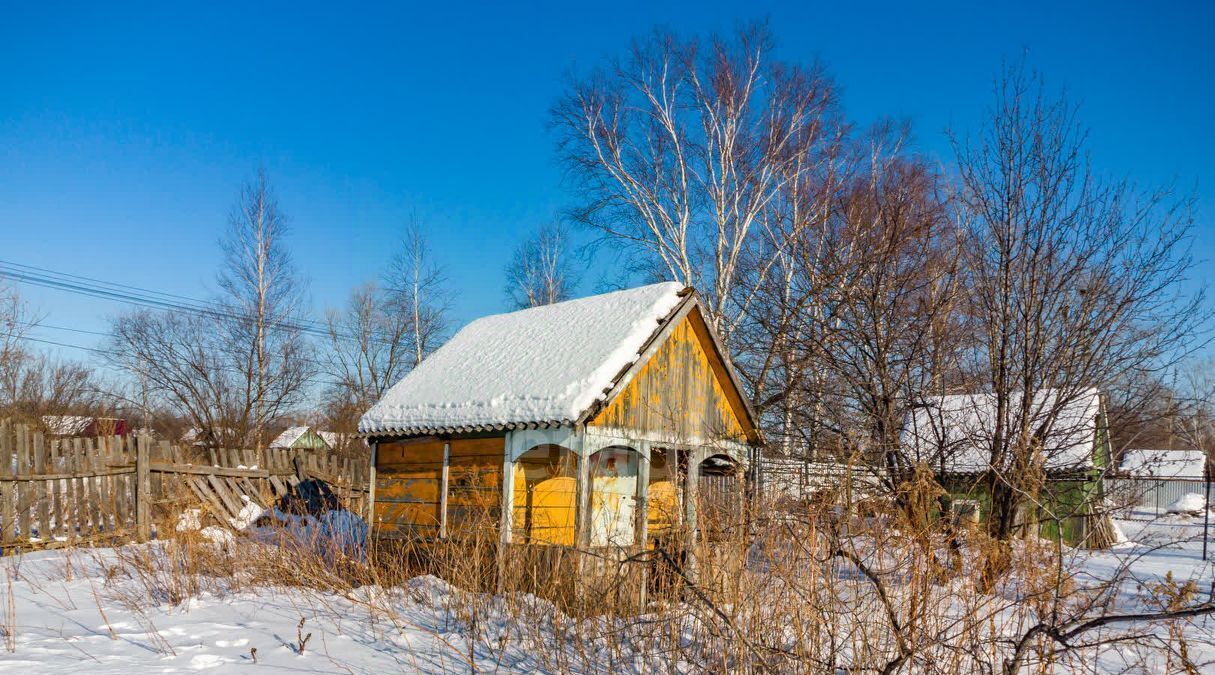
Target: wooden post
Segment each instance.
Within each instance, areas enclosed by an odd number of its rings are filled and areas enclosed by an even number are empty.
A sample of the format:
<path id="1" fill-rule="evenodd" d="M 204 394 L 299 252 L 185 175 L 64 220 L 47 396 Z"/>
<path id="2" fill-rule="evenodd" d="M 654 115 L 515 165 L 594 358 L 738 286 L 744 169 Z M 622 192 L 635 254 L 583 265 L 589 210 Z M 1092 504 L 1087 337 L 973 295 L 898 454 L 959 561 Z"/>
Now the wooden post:
<path id="1" fill-rule="evenodd" d="M 502 476 L 502 487 L 500 495 L 500 527 L 497 557 L 496 592 L 500 593 L 504 591 L 505 576 L 506 554 L 512 538 L 514 495 L 514 464 L 512 456 L 512 431 L 507 431 L 504 436 L 504 452 Z"/>
<path id="2" fill-rule="evenodd" d="M 378 443 L 372 443 L 368 471 L 368 494 L 366 508 L 367 506 L 367 522 L 370 529 L 374 534 L 375 520 L 374 522 L 375 508 L 376 484 L 376 463 L 377 459 Z"/>
<path id="3" fill-rule="evenodd" d="M 686 574 L 694 583 L 697 579 L 697 556 L 699 492 L 699 481 L 700 465 L 703 460 L 703 451 L 698 448 L 688 451 L 687 469 L 685 479 L 684 527 L 685 537 L 684 547 L 686 555 Z"/>
<path id="4" fill-rule="evenodd" d="M 44 541 L 48 542 L 53 540 L 53 532 L 51 526 L 51 505 L 49 501 L 49 488 L 48 481 L 40 480 L 36 483 L 35 499 L 38 506 L 38 527 L 39 537 Z M 54 473 L 53 469 L 48 471 L 46 459 L 46 446 L 42 431 L 36 431 L 34 435 L 34 474 Z"/>
<path id="5" fill-rule="evenodd" d="M 150 488 L 149 471 L 150 467 L 149 446 L 149 439 L 142 435 L 137 438 L 136 459 L 136 483 L 135 487 L 137 535 L 139 542 L 147 541 L 150 537 Z"/>
<path id="6" fill-rule="evenodd" d="M 638 444 L 637 451 L 639 456 L 637 494 L 635 514 L 635 541 L 639 551 L 645 551 L 648 541 L 648 490 L 650 478 L 652 448 L 648 441 L 643 441 Z M 639 607 L 644 608 L 647 602 L 648 566 L 643 564 L 640 568 L 639 579 Z"/>
<path id="7" fill-rule="evenodd" d="M 33 486 L 33 481 L 24 480 L 17 483 L 16 495 L 17 499 L 16 504 L 20 530 L 19 534 L 22 544 L 28 544 L 31 537 L 31 522 L 30 513 L 32 504 L 31 497 Z M 25 425 L 17 425 L 16 462 L 16 473 L 28 477 L 30 471 L 29 456 L 29 428 Z"/>
<path id="8" fill-rule="evenodd" d="M 580 429 L 573 453 L 577 460 L 576 500 L 575 541 L 575 548 L 589 548 L 591 541 L 591 478 L 589 457 L 590 453 L 586 443 L 584 433 Z"/>
<path id="9" fill-rule="evenodd" d="M 66 480 L 57 479 L 50 482 L 49 489 L 49 496 L 52 516 L 55 522 L 55 526 L 51 534 L 57 534 L 67 536 L 67 528 L 65 524 L 66 516 L 64 506 L 64 493 Z M 64 473 L 68 469 L 60 466 L 60 444 L 58 440 L 52 438 L 49 443 L 49 457 L 48 461 L 50 473 Z"/>
<path id="10" fill-rule="evenodd" d="M 5 552 L 5 545 L 9 544 L 14 538 L 15 511 L 14 506 L 14 481 L 0 479 L 0 553 Z M 7 473 L 15 472 L 15 465 L 10 461 L 13 451 L 12 442 L 10 438 L 11 426 L 6 422 L 0 422 L 0 456 L 6 464 L 0 471 Z"/>
<path id="11" fill-rule="evenodd" d="M 450 460 L 450 441 L 445 441 L 443 447 L 443 461 L 441 471 L 441 475 L 439 501 L 440 519 L 439 535 L 441 539 L 446 539 L 448 535 L 447 529 L 448 521 L 448 516 L 447 514 Z"/>

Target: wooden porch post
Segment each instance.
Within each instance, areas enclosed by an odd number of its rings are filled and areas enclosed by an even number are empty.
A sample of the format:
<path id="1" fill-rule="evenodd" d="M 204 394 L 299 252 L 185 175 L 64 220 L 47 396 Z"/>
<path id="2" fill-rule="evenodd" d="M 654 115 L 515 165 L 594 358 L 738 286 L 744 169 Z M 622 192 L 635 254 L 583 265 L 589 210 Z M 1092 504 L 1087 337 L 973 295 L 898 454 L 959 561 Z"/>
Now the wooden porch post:
<path id="1" fill-rule="evenodd" d="M 591 514 L 591 482 L 588 446 L 585 440 L 585 430 L 579 426 L 575 432 L 574 448 L 572 450 L 577 458 L 576 498 L 577 508 L 575 527 L 575 548 L 588 548 L 590 544 Z"/>
<path id="2" fill-rule="evenodd" d="M 513 432 L 507 431 L 504 437 L 504 452 L 500 506 L 499 540 L 497 550 L 497 561 L 496 586 L 498 594 L 504 590 L 505 576 L 506 554 L 512 538 L 514 489 L 514 463 L 512 455 L 512 444 Z"/>
<path id="3" fill-rule="evenodd" d="M 648 508 L 649 504 L 648 493 L 651 465 L 651 447 L 649 441 L 639 441 L 636 446 L 636 452 L 639 454 L 636 503 L 635 543 L 642 549 L 646 547 L 648 532 Z"/>
<path id="4" fill-rule="evenodd" d="M 440 539 L 446 539 L 448 536 L 448 495 L 450 460 L 450 441 L 444 441 L 443 448 L 443 456 L 440 480 L 439 509 L 439 535 Z"/>
<path id="5" fill-rule="evenodd" d="M 697 564 L 698 522 L 699 494 L 699 481 L 700 465 L 704 458 L 704 451 L 700 448 L 688 451 L 688 457 L 684 491 L 685 499 L 684 517 L 686 572 L 689 579 L 696 582 L 698 569 Z"/>
<path id="6" fill-rule="evenodd" d="M 651 446 L 648 441 L 642 441 L 637 444 L 636 450 L 639 455 L 635 534 L 635 542 L 639 551 L 645 551 L 648 543 L 648 507 L 649 503 L 648 490 L 650 480 Z M 648 566 L 643 564 L 640 568 L 639 599 L 639 607 L 645 608 L 647 602 Z"/>

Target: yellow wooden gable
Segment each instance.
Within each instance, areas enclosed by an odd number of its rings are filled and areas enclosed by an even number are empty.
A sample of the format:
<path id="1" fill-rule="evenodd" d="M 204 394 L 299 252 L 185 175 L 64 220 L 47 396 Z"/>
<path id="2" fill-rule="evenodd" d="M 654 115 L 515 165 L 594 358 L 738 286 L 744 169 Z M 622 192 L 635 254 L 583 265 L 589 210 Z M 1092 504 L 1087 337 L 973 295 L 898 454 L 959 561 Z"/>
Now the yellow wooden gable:
<path id="1" fill-rule="evenodd" d="M 636 430 L 655 437 L 668 438 L 677 443 L 701 443 L 719 440 L 745 441 L 756 437 L 756 431 L 746 409 L 741 393 L 735 385 L 698 307 L 694 307 L 667 330 L 649 356 L 633 373 L 631 380 L 590 419 L 588 426 L 622 430 Z"/>

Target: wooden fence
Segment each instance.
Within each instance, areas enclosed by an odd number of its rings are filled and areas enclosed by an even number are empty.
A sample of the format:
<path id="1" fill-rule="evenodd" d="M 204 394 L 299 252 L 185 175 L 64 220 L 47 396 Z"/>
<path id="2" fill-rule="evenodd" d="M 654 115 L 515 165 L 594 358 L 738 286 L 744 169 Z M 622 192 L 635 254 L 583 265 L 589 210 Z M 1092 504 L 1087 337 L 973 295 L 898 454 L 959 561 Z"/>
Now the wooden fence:
<path id="1" fill-rule="evenodd" d="M 305 477 L 325 480 L 345 507 L 360 515 L 365 512 L 368 489 L 368 462 L 317 450 L 192 449 L 145 437 L 123 436 L 80 438 L 51 437 L 27 427 L 0 421 L 0 490 L 0 551 L 55 547 L 124 539 L 147 540 L 159 522 L 172 526 L 184 508 L 199 508 L 225 525 L 237 517 L 249 502 L 264 507 L 271 505 Z"/>

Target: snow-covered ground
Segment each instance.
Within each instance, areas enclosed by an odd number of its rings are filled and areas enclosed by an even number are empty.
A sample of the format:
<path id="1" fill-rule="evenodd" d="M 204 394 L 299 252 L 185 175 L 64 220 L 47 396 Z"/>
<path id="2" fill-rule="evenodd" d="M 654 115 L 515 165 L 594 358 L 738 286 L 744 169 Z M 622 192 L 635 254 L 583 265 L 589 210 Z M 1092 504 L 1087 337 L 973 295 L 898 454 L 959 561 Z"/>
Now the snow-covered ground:
<path id="1" fill-rule="evenodd" d="M 479 672 L 520 672 L 555 671 L 614 672 L 622 667 L 644 673 L 671 665 L 644 662 L 628 654 L 587 652 L 584 643 L 575 652 L 552 626 L 566 624 L 569 630 L 586 630 L 564 620 L 539 600 L 525 600 L 556 619 L 527 629 L 510 620 L 501 599 L 489 599 L 477 620 L 479 637 L 471 640 L 465 604 L 452 601 L 457 592 L 435 577 L 418 577 L 401 589 L 361 588 L 345 594 L 276 587 L 201 594 L 176 604 L 148 596 L 146 583 L 116 572 L 119 553 L 111 549 L 49 551 L 0 560 L 0 623 L 5 629 L 0 651 L 0 672 L 77 673 L 185 672 L 210 669 L 221 672 L 258 668 L 291 673 L 470 672 L 470 660 Z M 1139 510 L 1119 521 L 1131 543 L 1103 553 L 1078 552 L 1076 562 L 1094 579 L 1106 579 L 1126 565 L 1137 583 L 1150 586 L 1170 576 L 1177 581 L 1196 580 L 1205 595 L 1215 580 L 1215 564 L 1201 561 L 1201 520 Z M 1215 669 L 1215 620 L 1207 616 L 1186 627 L 1191 662 Z M 1096 655 L 1095 672 L 1120 673 L 1141 662 L 1134 645 L 1111 645 Z M 300 639 L 311 634 L 301 652 Z M 1127 587 L 1128 599 L 1137 590 Z"/>
<path id="2" fill-rule="evenodd" d="M 113 674 L 139 672 L 183 672 L 212 669 L 222 672 L 255 666 L 269 672 L 314 673 L 372 673 L 395 672 L 444 673 L 470 672 L 469 659 L 476 661 L 478 671 L 534 672 L 542 666 L 519 641 L 501 640 L 502 624 L 487 616 L 482 622 L 482 638 L 470 646 L 466 624 L 450 608 L 452 589 L 437 577 L 416 577 L 404 588 L 388 590 L 365 586 L 346 596 L 281 587 L 216 595 L 207 592 L 177 604 L 162 602 L 144 608 L 127 594 L 141 595 L 132 581 L 105 578 L 116 558 L 112 550 L 43 552 L 5 561 L 10 582 L 0 594 L 5 603 L 12 603 L 3 624 L 15 622 L 12 649 L 0 650 L 0 671 L 12 672 Z M 369 604 L 392 609 L 391 615 L 369 611 Z"/>

